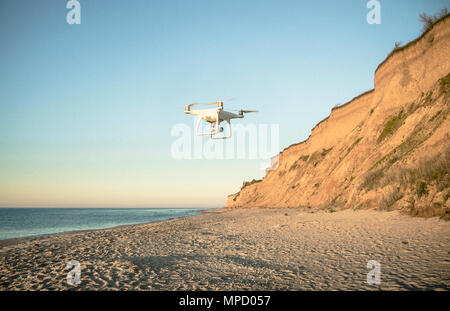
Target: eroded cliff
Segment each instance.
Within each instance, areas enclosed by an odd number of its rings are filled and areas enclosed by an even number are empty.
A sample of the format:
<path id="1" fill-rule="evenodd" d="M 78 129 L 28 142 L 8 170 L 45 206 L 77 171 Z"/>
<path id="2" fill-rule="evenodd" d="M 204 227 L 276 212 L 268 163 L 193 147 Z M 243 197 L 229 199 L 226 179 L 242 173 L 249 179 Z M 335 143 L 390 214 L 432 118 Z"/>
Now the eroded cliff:
<path id="1" fill-rule="evenodd" d="M 277 169 L 268 171 L 262 181 L 242 188 L 240 192 L 228 197 L 227 207 L 299 207 L 334 210 L 348 208 L 373 208 L 387 210 L 398 209 L 413 215 L 450 217 L 449 201 L 450 191 L 449 169 L 450 165 L 449 125 L 450 67 L 450 18 L 448 14 L 420 37 L 392 53 L 380 64 L 375 73 L 374 88 L 339 107 L 332 109 L 330 116 L 315 126 L 306 141 L 288 147 L 279 154 L 279 164 Z"/>

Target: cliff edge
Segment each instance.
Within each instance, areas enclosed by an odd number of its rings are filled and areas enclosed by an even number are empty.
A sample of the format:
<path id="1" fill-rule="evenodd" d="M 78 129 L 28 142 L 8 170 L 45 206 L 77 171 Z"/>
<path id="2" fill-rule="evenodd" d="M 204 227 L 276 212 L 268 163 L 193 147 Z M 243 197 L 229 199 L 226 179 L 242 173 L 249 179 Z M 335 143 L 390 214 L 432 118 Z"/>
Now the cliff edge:
<path id="1" fill-rule="evenodd" d="M 379 65 L 375 73 L 374 89 L 358 96 L 349 102 L 332 110 L 329 116 L 314 127 L 309 138 L 305 141 L 286 148 L 279 155 L 278 167 L 274 170 L 269 170 L 261 182 L 246 185 L 238 193 L 228 196 L 227 207 L 302 207 L 312 209 L 326 209 L 330 211 L 350 208 L 354 209 L 373 208 L 383 210 L 400 210 L 410 215 L 425 216 L 439 216 L 450 220 L 450 173 L 449 105 L 450 87 L 450 16 L 446 15 L 417 39 L 394 51 Z"/>

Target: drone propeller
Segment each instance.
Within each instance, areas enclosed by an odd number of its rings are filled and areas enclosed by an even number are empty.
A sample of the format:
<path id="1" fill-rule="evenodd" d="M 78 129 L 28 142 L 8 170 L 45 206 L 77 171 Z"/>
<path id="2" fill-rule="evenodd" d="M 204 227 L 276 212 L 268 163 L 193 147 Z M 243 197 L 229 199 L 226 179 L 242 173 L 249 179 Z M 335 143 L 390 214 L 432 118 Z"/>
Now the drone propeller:
<path id="1" fill-rule="evenodd" d="M 225 102 L 223 103 L 228 102 L 226 103 L 233 101 L 237 99 L 233 97 L 230 98 L 226 100 L 222 102 Z"/>
<path id="2" fill-rule="evenodd" d="M 191 105 L 218 105 L 220 102 L 225 103 L 235 100 L 236 98 L 233 97 L 225 100 L 221 100 L 213 102 L 205 103 L 194 103 Z"/>
<path id="3" fill-rule="evenodd" d="M 256 110 L 247 110 L 239 109 L 241 110 L 233 109 L 230 111 L 235 111 L 239 113 L 240 114 L 246 113 L 259 112 Z"/>
<path id="4" fill-rule="evenodd" d="M 195 103 L 189 104 L 190 107 L 200 105 L 219 105 L 220 102 L 211 102 L 209 103 Z"/>
<path id="5" fill-rule="evenodd" d="M 222 104 L 226 102 L 229 102 L 236 99 L 234 98 L 230 98 L 224 101 L 221 101 L 223 100 L 207 103 L 194 103 L 187 105 L 188 108 L 199 105 L 214 105 L 219 106 L 222 102 Z"/>

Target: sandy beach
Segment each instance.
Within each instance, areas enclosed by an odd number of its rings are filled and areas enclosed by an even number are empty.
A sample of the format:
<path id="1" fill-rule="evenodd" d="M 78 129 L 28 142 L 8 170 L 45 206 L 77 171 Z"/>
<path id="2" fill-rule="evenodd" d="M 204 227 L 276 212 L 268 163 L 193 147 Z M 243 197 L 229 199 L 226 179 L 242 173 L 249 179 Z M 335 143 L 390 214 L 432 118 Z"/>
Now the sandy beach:
<path id="1" fill-rule="evenodd" d="M 436 218 L 425 219 L 401 215 L 397 212 L 357 211 L 348 210 L 333 213 L 325 212 L 311 212 L 299 209 L 265 209 L 253 208 L 216 210 L 202 215 L 147 224 L 124 226 L 107 229 L 68 233 L 36 238 L 0 241 L 0 290 L 262 290 L 450 290 L 450 223 Z M 77 286 L 68 285 L 65 278 L 69 270 L 66 265 L 72 259 L 81 263 L 81 283 Z M 368 260 L 377 260 L 381 266 L 381 285 L 371 285 L 366 282 Z"/>

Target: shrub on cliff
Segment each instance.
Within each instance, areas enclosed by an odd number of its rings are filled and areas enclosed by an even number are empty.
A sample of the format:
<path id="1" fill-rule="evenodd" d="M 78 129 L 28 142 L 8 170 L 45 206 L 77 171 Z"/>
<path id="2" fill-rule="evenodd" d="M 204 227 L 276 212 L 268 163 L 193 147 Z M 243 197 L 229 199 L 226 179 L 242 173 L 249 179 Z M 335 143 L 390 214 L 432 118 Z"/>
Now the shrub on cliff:
<path id="1" fill-rule="evenodd" d="M 419 16 L 419 20 L 423 23 L 422 33 L 424 33 L 431 28 L 433 24 L 448 14 L 448 12 L 447 8 L 445 8 L 440 11 L 440 12 L 433 16 L 425 13 L 421 13 Z"/>

